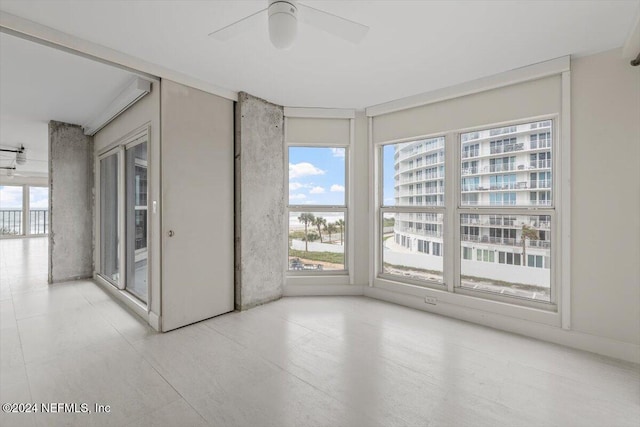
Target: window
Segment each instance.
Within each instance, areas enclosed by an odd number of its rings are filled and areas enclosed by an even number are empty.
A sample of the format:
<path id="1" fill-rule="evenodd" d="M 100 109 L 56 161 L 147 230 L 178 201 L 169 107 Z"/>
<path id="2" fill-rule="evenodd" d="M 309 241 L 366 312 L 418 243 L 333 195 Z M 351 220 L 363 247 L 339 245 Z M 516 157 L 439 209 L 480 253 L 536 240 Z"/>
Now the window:
<path id="1" fill-rule="evenodd" d="M 536 268 L 543 268 L 543 261 L 544 257 L 540 255 L 528 255 L 528 266 Z"/>
<path id="2" fill-rule="evenodd" d="M 504 133 L 503 128 L 475 131 L 482 138 L 486 135 L 491 153 L 496 154 L 508 151 L 522 151 L 522 153 L 507 157 L 487 159 L 480 158 L 480 169 L 486 160 L 492 172 L 509 170 L 513 173 L 493 175 L 489 177 L 488 203 L 479 198 L 478 206 L 486 207 L 479 214 L 466 211 L 463 187 L 460 193 L 460 208 L 461 236 L 459 244 L 461 252 L 460 275 L 460 289 L 506 295 L 534 301 L 552 302 L 551 273 L 544 260 L 550 260 L 553 210 L 551 156 L 551 132 L 530 134 L 531 122 L 509 127 L 510 139 L 492 140 L 488 136 Z M 470 237 L 469 222 L 472 214 L 477 221 L 480 235 Z M 469 138 L 462 134 L 460 138 L 461 157 L 464 158 L 465 140 Z M 527 151 L 541 149 L 541 141 L 545 141 L 544 146 L 547 152 L 528 153 Z M 527 169 L 513 166 L 527 163 L 528 159 L 531 167 Z M 469 257 L 469 248 L 475 249 L 475 259 Z M 503 212 L 490 212 L 501 208 Z M 545 191 L 529 191 L 541 188 Z"/>
<path id="3" fill-rule="evenodd" d="M 502 206 L 507 205 L 516 205 L 516 192 L 493 192 L 489 194 L 489 204 L 492 205 Z"/>
<path id="4" fill-rule="evenodd" d="M 5 236 L 17 236 L 23 234 L 23 186 L 0 186 L 0 235 Z"/>
<path id="5" fill-rule="evenodd" d="M 495 129 L 489 128 L 431 138 L 424 138 L 397 143 L 380 143 L 379 160 L 381 202 L 379 207 L 381 235 L 378 278 L 428 287 L 446 286 L 446 291 L 517 303 L 554 310 L 556 299 L 551 266 L 555 211 L 552 181 L 554 172 L 551 166 L 552 146 L 552 125 L 545 126 L 544 132 L 537 130 L 533 139 L 532 123 L 526 122 Z M 421 180 L 407 180 L 408 172 L 404 165 L 410 162 L 418 144 L 438 151 L 426 151 L 423 155 L 444 163 L 426 166 Z M 459 187 L 454 190 L 446 185 L 444 175 L 445 146 L 459 147 L 454 155 L 459 167 Z M 461 252 L 451 263 L 446 262 L 446 249 L 449 244 Z M 460 221 L 459 233 L 447 232 L 447 217 Z M 414 188 L 423 190 L 424 203 L 419 203 L 411 195 Z M 446 190 L 451 202 L 444 204 Z M 541 152 L 540 143 L 543 139 L 546 145 Z M 447 212 L 449 205 L 454 212 Z"/>
<path id="6" fill-rule="evenodd" d="M 507 157 L 495 158 L 489 159 L 489 172 L 497 172 L 510 171 L 515 170 L 515 156 Z"/>
<path id="7" fill-rule="evenodd" d="M 6 237 L 23 236 L 40 236 L 48 234 L 49 226 L 48 195 L 48 187 L 42 187 L 26 185 L 14 185 L 10 186 L 0 186 L 0 236 Z"/>
<path id="8" fill-rule="evenodd" d="M 125 149 L 126 167 L 126 184 L 127 202 L 126 211 L 127 261 L 128 271 L 126 285 L 126 289 L 145 303 L 147 298 L 148 261 L 147 238 L 147 220 L 148 216 L 147 199 L 147 143 L 146 141 Z"/>
<path id="9" fill-rule="evenodd" d="M 399 143 L 389 144 L 382 146 L 382 204 L 380 221 L 382 230 L 382 244 L 379 274 L 389 277 L 399 277 L 420 285 L 432 284 L 439 285 L 443 284 L 443 257 L 444 195 L 445 189 L 444 166 L 445 156 L 444 137 L 434 137 Z M 416 184 L 416 188 L 423 189 L 423 197 L 404 197 L 410 191 L 411 185 L 407 184 L 405 164 L 411 162 L 411 158 L 415 155 L 418 146 L 424 147 L 422 152 L 426 166 L 422 181 Z"/>
<path id="10" fill-rule="evenodd" d="M 348 154 L 347 147 L 311 147 L 289 145 L 288 150 L 289 167 L 288 178 L 289 205 L 288 210 L 288 271 L 292 274 L 304 274 L 329 272 L 347 274 L 346 248 L 347 244 L 347 190 L 346 169 Z M 406 191 L 405 195 L 413 194 L 413 184 Z M 405 171 L 414 166 L 407 162 Z"/>
<path id="11" fill-rule="evenodd" d="M 475 157 L 479 156 L 479 149 L 480 145 L 478 144 L 468 144 L 463 147 L 462 156 L 462 158 Z"/>
<path id="12" fill-rule="evenodd" d="M 48 234 L 49 221 L 48 208 L 48 202 L 49 191 L 48 187 L 35 187 L 29 186 L 29 229 L 31 235 L 44 235 Z"/>
<path id="13" fill-rule="evenodd" d="M 480 186 L 480 178 L 478 177 L 473 177 L 471 178 L 462 178 L 462 191 L 477 191 Z"/>
<path id="14" fill-rule="evenodd" d="M 106 279 L 118 287 L 120 274 L 120 254 L 118 242 L 119 230 L 119 201 L 118 192 L 119 170 L 118 154 L 117 152 L 100 159 L 100 259 L 101 257 L 99 273 Z"/>

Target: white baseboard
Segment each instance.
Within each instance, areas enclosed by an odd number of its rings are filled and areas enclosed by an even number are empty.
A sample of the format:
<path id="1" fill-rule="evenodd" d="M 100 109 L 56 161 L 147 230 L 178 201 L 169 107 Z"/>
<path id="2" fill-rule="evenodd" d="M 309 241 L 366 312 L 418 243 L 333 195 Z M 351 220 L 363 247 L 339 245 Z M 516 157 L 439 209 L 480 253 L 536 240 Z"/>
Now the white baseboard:
<path id="1" fill-rule="evenodd" d="M 147 308 L 123 291 L 119 290 L 114 286 L 98 275 L 94 273 L 93 281 L 112 296 L 118 301 L 144 320 L 155 330 L 159 332 L 161 331 L 161 317 L 157 314 L 147 310 Z"/>
<path id="2" fill-rule="evenodd" d="M 148 322 L 149 324 L 155 331 L 160 332 L 161 330 L 161 317 L 157 315 L 157 314 L 153 312 L 149 312 L 148 315 Z"/>
<path id="3" fill-rule="evenodd" d="M 364 287 L 365 296 L 389 302 L 462 320 L 554 343 L 634 363 L 640 363 L 640 345 L 615 340 L 608 338 L 560 328 L 539 323 L 515 318 L 466 307 L 456 306 L 449 304 L 445 304 L 434 306 L 425 304 L 423 298 L 373 287 Z"/>
<path id="4" fill-rule="evenodd" d="M 361 285 L 339 285 L 303 284 L 305 285 L 300 284 L 296 285 L 284 285 L 284 297 L 293 296 L 345 296 L 364 295 L 364 290 L 365 286 Z"/>

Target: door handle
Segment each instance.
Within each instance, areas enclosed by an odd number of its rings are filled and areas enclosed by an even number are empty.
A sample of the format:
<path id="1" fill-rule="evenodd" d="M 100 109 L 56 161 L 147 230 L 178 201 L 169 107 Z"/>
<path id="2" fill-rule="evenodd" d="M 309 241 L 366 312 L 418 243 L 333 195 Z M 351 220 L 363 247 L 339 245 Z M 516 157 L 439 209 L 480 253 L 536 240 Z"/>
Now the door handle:
<path id="1" fill-rule="evenodd" d="M 167 234 L 168 234 L 169 237 L 173 237 L 175 234 L 176 233 L 172 230 L 169 230 Z"/>

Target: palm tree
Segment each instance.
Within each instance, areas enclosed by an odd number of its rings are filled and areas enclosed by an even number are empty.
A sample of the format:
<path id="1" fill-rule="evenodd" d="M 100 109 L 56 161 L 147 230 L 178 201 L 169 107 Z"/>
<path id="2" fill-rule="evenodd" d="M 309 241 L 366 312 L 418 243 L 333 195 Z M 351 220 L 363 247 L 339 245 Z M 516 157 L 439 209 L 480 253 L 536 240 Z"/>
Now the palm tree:
<path id="1" fill-rule="evenodd" d="M 522 227 L 521 240 L 523 251 L 523 256 L 522 265 L 527 267 L 526 248 L 526 239 L 535 240 L 539 240 L 539 231 L 528 225 L 524 224 Z"/>
<path id="2" fill-rule="evenodd" d="M 322 239 L 321 227 L 326 226 L 327 223 L 325 218 L 321 217 L 316 217 L 312 224 L 316 226 L 317 228 L 321 243 L 323 242 Z"/>
<path id="3" fill-rule="evenodd" d="M 331 243 L 331 236 L 335 233 L 337 232 L 338 228 L 336 225 L 336 223 L 328 223 L 324 228 L 325 232 L 329 237 L 329 243 Z"/>
<path id="4" fill-rule="evenodd" d="M 313 225 L 315 220 L 315 216 L 311 213 L 301 213 L 301 215 L 297 218 L 299 222 L 303 223 L 305 227 L 305 252 L 308 252 L 308 225 Z"/>
<path id="5" fill-rule="evenodd" d="M 343 242 L 343 234 L 345 223 L 343 219 L 338 219 L 335 224 L 339 228 L 340 234 L 340 243 L 342 246 Z"/>

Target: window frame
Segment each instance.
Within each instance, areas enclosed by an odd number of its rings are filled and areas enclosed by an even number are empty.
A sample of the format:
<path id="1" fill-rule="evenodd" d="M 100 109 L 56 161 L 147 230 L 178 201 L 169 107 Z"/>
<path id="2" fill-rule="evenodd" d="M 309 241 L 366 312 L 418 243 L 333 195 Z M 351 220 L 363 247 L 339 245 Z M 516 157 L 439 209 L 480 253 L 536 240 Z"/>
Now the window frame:
<path id="1" fill-rule="evenodd" d="M 354 123 L 354 118 L 343 118 L 349 120 L 349 142 L 299 142 L 288 139 L 287 124 L 289 116 L 285 116 L 284 133 L 284 225 L 286 231 L 283 240 L 283 249 L 284 255 L 283 266 L 286 285 L 324 284 L 335 285 L 348 285 L 354 283 L 353 222 L 352 208 L 353 204 L 353 193 L 351 189 L 353 181 L 353 163 L 352 154 L 355 130 Z M 343 213 L 345 225 L 344 236 L 344 270 L 333 270 L 311 271 L 307 270 L 297 271 L 289 269 L 289 219 L 291 213 L 302 213 L 305 212 L 328 212 Z M 290 147 L 313 148 L 341 148 L 345 149 L 344 205 L 330 205 L 290 204 L 289 195 L 289 151 Z"/>
<path id="2" fill-rule="evenodd" d="M 565 215 L 569 215 L 568 206 L 570 200 L 561 200 L 563 186 L 567 186 L 569 149 L 562 150 L 561 143 L 568 133 L 568 124 L 563 121 L 564 111 L 537 116 L 520 118 L 503 122 L 493 123 L 450 131 L 380 142 L 371 142 L 373 150 L 374 198 L 373 202 L 375 239 L 373 246 L 375 268 L 371 278 L 372 286 L 422 296 L 436 290 L 448 302 L 499 313 L 527 310 L 531 319 L 541 319 L 542 323 L 568 327 L 569 304 L 565 302 L 566 309 L 561 310 L 561 301 L 568 296 L 568 285 L 560 286 L 564 275 L 568 273 L 562 262 L 568 258 L 567 248 L 568 238 L 561 222 L 567 222 Z M 390 144 L 413 141 L 436 136 L 445 136 L 445 183 L 444 206 L 432 209 L 444 213 L 443 230 L 443 285 L 382 274 L 382 219 L 385 212 L 401 210 L 424 212 L 423 208 L 391 207 L 383 205 L 383 147 Z M 549 215 L 553 234 L 551 243 L 550 302 L 537 301 L 515 296 L 506 296 L 492 292 L 466 289 L 461 287 L 460 272 L 462 255 L 461 250 L 461 214 L 497 215 L 508 216 L 522 215 L 527 216 Z M 462 205 L 463 194 L 461 190 L 463 161 L 472 161 L 475 157 L 462 157 L 461 135 L 465 133 L 546 120 L 551 120 L 552 145 L 551 180 L 552 201 L 550 206 L 498 206 Z M 560 205 L 566 213 L 560 214 Z"/>
<path id="3" fill-rule="evenodd" d="M 46 210 L 45 223 L 45 233 L 32 233 L 31 212 L 33 211 L 31 207 L 31 188 L 45 188 L 49 191 L 49 187 L 45 183 L 41 184 L 37 183 L 16 183 L 5 181 L 3 181 L 0 186 L 5 187 L 21 187 L 22 197 L 20 220 L 21 233 L 17 234 L 0 234 L 0 239 L 13 239 L 30 238 L 45 237 L 49 236 L 50 226 L 50 202 L 48 199 L 48 206 Z M 42 211 L 42 209 L 37 210 Z"/>
<path id="4" fill-rule="evenodd" d="M 454 183 L 456 190 L 454 194 L 454 220 L 455 224 L 454 245 L 457 249 L 454 255 L 454 276 L 455 288 L 453 292 L 463 295 L 478 297 L 499 302 L 504 302 L 520 306 L 534 308 L 556 313 L 558 312 L 559 290 L 559 272 L 561 264 L 559 256 L 557 207 L 559 203 L 559 190 L 558 186 L 560 173 L 559 161 L 551 161 L 552 192 L 550 205 L 478 205 L 472 206 L 462 205 L 462 193 L 459 188 L 459 181 Z M 461 254 L 460 219 L 463 214 L 495 215 L 508 216 L 536 216 L 543 215 L 550 216 L 550 228 L 553 234 L 550 247 L 551 252 L 550 285 L 550 302 L 537 301 L 515 296 L 498 294 L 494 292 L 465 288 L 461 287 Z M 551 121 L 552 146 L 550 148 L 552 159 L 558 157 L 560 136 L 560 117 L 558 113 L 526 118 L 456 130 L 453 134 L 453 142 L 457 147 L 453 157 L 457 157 L 455 165 L 456 179 L 461 179 L 462 153 L 461 134 L 469 132 L 479 132 L 488 130 L 495 127 L 515 126 L 532 122 Z"/>
<path id="5" fill-rule="evenodd" d="M 446 243 L 446 231 L 449 227 L 446 214 L 447 198 L 447 160 L 448 156 L 447 137 L 445 133 L 440 132 L 431 134 L 375 143 L 375 180 L 377 201 L 376 206 L 376 214 L 377 232 L 375 236 L 376 258 L 374 269 L 374 278 L 378 278 L 392 282 L 398 281 L 400 276 L 384 273 L 383 250 L 384 242 L 383 238 L 384 214 L 389 213 L 399 214 L 403 213 L 443 215 L 442 230 L 442 243 L 445 249 L 440 248 L 440 255 L 443 259 L 443 266 L 442 283 L 428 280 L 418 280 L 407 278 L 402 279 L 402 282 L 422 288 L 445 289 L 451 278 L 447 277 L 445 264 Z M 444 137 L 444 174 L 442 178 L 444 182 L 443 204 L 441 206 L 433 205 L 414 206 L 390 205 L 384 204 L 384 180 L 383 176 L 384 158 L 384 146 Z M 436 169 L 438 175 L 441 164 L 436 163 L 429 163 L 425 161 L 424 169 Z M 434 251 L 432 247 L 428 254 L 433 255 Z M 436 184 L 436 188 L 440 187 Z"/>
<path id="6" fill-rule="evenodd" d="M 151 210 L 149 207 L 152 203 L 150 195 L 154 185 L 149 178 L 153 166 L 150 158 L 151 136 L 151 127 L 146 125 L 105 147 L 96 153 L 95 157 L 96 189 L 95 199 L 97 200 L 95 217 L 96 233 L 94 277 L 112 288 L 135 306 L 148 314 L 151 310 L 152 288 L 151 284 L 152 270 L 151 248 L 152 243 L 151 228 Z M 147 144 L 147 204 L 146 208 L 147 220 L 146 236 L 148 256 L 147 269 L 147 289 L 146 302 L 127 289 L 127 281 L 130 274 L 127 259 L 128 245 L 126 239 L 126 217 L 127 201 L 126 188 L 127 182 L 126 151 L 146 142 Z M 117 186 L 118 208 L 118 238 L 121 243 L 118 248 L 119 262 L 119 271 L 120 275 L 117 281 L 113 280 L 102 274 L 101 255 L 102 245 L 100 228 L 101 224 L 101 160 L 102 160 L 115 154 L 118 167 L 118 182 Z M 135 257 L 136 249 L 133 254 Z"/>

